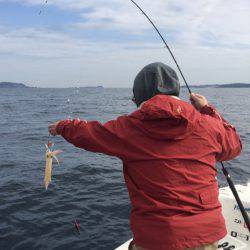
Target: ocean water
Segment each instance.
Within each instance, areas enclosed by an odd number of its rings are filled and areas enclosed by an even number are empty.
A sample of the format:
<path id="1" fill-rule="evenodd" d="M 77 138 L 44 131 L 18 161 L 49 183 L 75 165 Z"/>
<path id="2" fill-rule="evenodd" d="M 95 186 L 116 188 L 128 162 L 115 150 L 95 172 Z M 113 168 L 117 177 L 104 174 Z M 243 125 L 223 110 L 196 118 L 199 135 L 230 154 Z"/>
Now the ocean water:
<path id="1" fill-rule="evenodd" d="M 123 177 L 121 161 L 113 157 L 88 152 L 78 149 L 67 143 L 60 137 L 52 138 L 56 149 L 64 150 L 60 157 L 60 166 L 54 165 L 52 183 L 46 192 L 43 184 L 45 160 L 45 144 L 48 139 L 47 125 L 52 122 L 63 119 L 70 115 L 72 118 L 77 117 L 88 120 L 97 120 L 104 122 L 133 111 L 135 107 L 131 100 L 132 94 L 131 89 L 107 89 L 97 88 L 65 89 L 35 89 L 0 89 L 0 243 L 0 250 L 19 249 L 29 250 L 34 249 L 62 249 L 111 250 L 132 237 L 129 226 L 129 216 L 130 206 L 127 192 Z M 226 164 L 235 183 L 246 183 L 250 177 L 249 159 L 250 141 L 250 89 L 225 89 L 205 88 L 192 90 L 206 96 L 217 108 L 237 129 L 242 138 L 244 149 L 240 157 Z M 221 186 L 225 187 L 226 183 L 219 166 L 218 180 Z M 81 234 L 77 234 L 74 228 L 74 220 L 79 221 L 81 228 Z M 187 100 L 187 92 L 183 89 L 182 97 Z"/>

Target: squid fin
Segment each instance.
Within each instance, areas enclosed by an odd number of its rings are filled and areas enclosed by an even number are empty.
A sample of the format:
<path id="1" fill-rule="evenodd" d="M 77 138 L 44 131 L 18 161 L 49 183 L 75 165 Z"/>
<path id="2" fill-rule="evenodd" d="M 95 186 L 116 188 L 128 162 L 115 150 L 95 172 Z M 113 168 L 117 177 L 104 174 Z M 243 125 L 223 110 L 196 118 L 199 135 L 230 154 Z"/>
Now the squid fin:
<path id="1" fill-rule="evenodd" d="M 53 158 L 57 161 L 58 165 L 60 165 L 58 158 L 54 155 L 53 154 Z"/>
<path id="2" fill-rule="evenodd" d="M 60 150 L 56 150 L 54 151 L 53 152 L 53 156 L 57 155 L 63 152 Z"/>

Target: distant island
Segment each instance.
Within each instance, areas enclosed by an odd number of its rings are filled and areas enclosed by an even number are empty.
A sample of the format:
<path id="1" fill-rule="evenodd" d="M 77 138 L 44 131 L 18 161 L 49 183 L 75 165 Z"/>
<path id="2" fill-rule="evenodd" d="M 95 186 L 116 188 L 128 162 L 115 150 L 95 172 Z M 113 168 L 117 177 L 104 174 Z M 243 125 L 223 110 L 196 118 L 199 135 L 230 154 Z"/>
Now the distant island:
<path id="1" fill-rule="evenodd" d="M 229 84 L 222 84 L 217 86 L 217 87 L 222 88 L 250 88 L 250 84 L 246 83 L 233 83 Z"/>
<path id="2" fill-rule="evenodd" d="M 0 88 L 28 88 L 28 86 L 24 85 L 26 84 L 20 83 L 5 82 L 0 82 Z"/>
<path id="3" fill-rule="evenodd" d="M 78 88 L 103 88 L 101 89 L 105 88 L 101 85 L 96 85 L 98 86 L 81 86 Z"/>
<path id="4" fill-rule="evenodd" d="M 248 83 L 231 83 L 229 84 L 213 84 L 197 85 L 190 85 L 191 88 L 212 88 L 210 87 L 217 88 L 250 88 L 250 84 Z M 181 86 L 184 87 L 186 86 Z"/>
<path id="5" fill-rule="evenodd" d="M 190 88 L 250 88 L 250 83 L 230 83 L 228 84 L 213 84 L 195 85 L 189 85 Z M 0 88 L 37 88 L 35 87 L 31 87 L 26 85 L 22 83 L 4 82 L 0 82 Z M 73 87 L 69 87 L 72 88 L 86 88 L 95 89 L 95 88 L 99 89 L 103 89 L 104 88 L 102 85 L 99 85 L 95 86 L 91 86 Z M 184 88 L 187 86 L 183 85 L 182 88 Z"/>

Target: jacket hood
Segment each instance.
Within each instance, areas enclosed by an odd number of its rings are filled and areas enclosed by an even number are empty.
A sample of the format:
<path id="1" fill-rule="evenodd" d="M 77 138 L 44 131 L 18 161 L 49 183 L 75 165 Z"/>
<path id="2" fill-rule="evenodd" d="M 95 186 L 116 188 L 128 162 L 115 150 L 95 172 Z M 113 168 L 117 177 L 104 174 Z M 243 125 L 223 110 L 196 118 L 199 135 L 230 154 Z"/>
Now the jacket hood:
<path id="1" fill-rule="evenodd" d="M 196 123 L 200 116 L 200 113 L 190 104 L 174 97 L 165 95 L 157 95 L 152 98 L 146 102 L 142 104 L 140 108 L 131 115 L 134 119 L 135 118 L 141 121 L 137 125 L 140 129 L 150 137 L 163 140 L 167 139 L 178 140 L 183 139 L 192 133 L 195 129 Z"/>
<path id="2" fill-rule="evenodd" d="M 157 94 L 163 94 L 168 95 L 179 96 L 180 88 L 180 84 L 176 72 L 170 67 L 162 63 L 158 62 L 157 63 L 153 63 L 146 66 L 139 72 L 134 81 L 133 91 L 134 95 L 135 102 L 138 107 L 142 104 L 141 103 L 148 100 Z"/>

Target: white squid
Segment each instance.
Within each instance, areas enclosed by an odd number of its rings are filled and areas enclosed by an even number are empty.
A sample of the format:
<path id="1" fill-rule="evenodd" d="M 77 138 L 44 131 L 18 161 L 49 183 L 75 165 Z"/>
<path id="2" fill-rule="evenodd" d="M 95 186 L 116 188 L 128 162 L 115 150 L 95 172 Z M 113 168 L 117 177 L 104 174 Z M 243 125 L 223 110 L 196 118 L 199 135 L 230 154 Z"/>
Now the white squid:
<path id="1" fill-rule="evenodd" d="M 46 159 L 45 175 L 44 179 L 45 189 L 47 190 L 50 183 L 51 183 L 52 167 L 53 161 L 53 157 L 57 162 L 59 166 L 59 162 L 56 156 L 57 155 L 63 151 L 59 150 L 52 151 L 51 148 L 48 142 L 48 145 L 45 144 L 46 148 L 46 155 L 45 153 Z"/>

